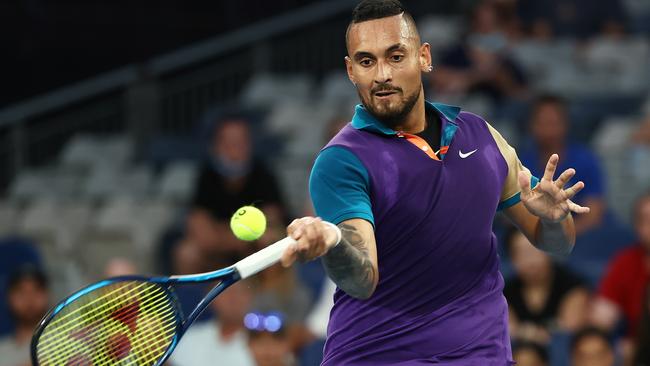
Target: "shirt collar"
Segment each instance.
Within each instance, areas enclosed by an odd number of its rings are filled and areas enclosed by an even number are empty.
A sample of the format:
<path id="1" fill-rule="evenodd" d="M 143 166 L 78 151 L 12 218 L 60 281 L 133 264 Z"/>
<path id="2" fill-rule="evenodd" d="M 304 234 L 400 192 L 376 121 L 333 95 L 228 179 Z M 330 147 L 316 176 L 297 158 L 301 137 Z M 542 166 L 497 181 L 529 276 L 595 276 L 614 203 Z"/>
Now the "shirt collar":
<path id="1" fill-rule="evenodd" d="M 384 125 L 373 116 L 360 104 L 355 107 L 355 113 L 352 119 L 352 125 L 354 128 L 385 135 L 396 135 L 397 131 L 392 130 Z M 425 108 L 432 108 L 439 114 L 441 114 L 444 118 L 453 123 L 460 112 L 460 108 L 456 106 L 453 106 L 440 103 L 433 103 L 425 100 Z"/>

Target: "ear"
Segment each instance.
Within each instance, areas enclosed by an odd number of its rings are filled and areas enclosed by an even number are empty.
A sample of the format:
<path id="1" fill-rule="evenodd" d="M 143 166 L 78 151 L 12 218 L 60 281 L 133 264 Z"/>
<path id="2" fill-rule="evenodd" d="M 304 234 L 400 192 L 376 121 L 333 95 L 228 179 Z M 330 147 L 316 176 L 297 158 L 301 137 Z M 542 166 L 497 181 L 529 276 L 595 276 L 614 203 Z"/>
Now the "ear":
<path id="1" fill-rule="evenodd" d="M 430 44 L 425 42 L 420 46 L 419 53 L 419 59 L 420 67 L 422 72 L 429 72 L 432 64 L 431 49 Z"/>
<path id="2" fill-rule="evenodd" d="M 356 86 L 357 83 L 355 78 L 353 74 L 352 63 L 352 61 L 349 56 L 346 56 L 345 59 L 346 69 L 349 80 Z"/>

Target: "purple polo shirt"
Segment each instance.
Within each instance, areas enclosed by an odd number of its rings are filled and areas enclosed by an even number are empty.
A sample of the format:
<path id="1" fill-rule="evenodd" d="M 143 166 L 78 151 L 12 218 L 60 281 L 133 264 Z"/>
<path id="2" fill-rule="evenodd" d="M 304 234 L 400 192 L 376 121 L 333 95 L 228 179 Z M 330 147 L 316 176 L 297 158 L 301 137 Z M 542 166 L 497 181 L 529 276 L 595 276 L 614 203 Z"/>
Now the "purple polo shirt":
<path id="1" fill-rule="evenodd" d="M 496 210 L 519 202 L 515 171 L 523 169 L 513 150 L 482 118 L 454 107 L 427 102 L 427 108 L 434 108 L 442 120 L 441 146 L 450 146 L 442 160 L 434 160 L 416 146 L 380 123 L 362 107 L 358 106 L 353 120 L 330 141 L 317 158 L 310 179 L 310 192 L 317 214 L 326 220 L 338 223 L 353 218 L 366 219 L 374 225 L 378 257 L 379 281 L 374 294 L 367 300 L 358 300 L 337 289 L 330 318 L 322 366 L 359 365 L 512 365 L 508 326 L 508 307 L 502 292 L 504 282 L 499 270 L 496 239 L 491 230 Z"/>

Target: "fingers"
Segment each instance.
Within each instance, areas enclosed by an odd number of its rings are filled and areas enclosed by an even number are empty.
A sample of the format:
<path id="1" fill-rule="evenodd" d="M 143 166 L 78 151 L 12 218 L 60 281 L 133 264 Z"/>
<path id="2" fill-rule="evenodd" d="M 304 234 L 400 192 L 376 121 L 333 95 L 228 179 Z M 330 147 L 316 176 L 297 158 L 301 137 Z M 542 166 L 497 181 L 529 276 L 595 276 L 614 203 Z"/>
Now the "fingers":
<path id="1" fill-rule="evenodd" d="M 295 244 L 293 244 L 288 247 L 284 252 L 282 256 L 280 261 L 282 266 L 284 267 L 288 267 L 290 266 L 296 261 L 297 257 L 297 248 Z"/>
<path id="2" fill-rule="evenodd" d="M 326 231 L 327 227 L 320 218 L 305 217 L 303 218 L 294 220 L 287 228 L 287 234 L 294 239 L 297 243 L 288 247 L 283 254 L 281 261 L 283 266 L 288 267 L 297 260 L 302 261 L 307 261 L 312 260 L 322 255 L 327 251 L 326 240 Z"/>
<path id="3" fill-rule="evenodd" d="M 559 159 L 559 156 L 556 154 L 552 154 L 547 163 L 544 174 L 542 179 L 548 180 L 549 181 L 553 181 L 553 177 L 555 173 Z"/>
<path id="4" fill-rule="evenodd" d="M 521 192 L 521 196 L 526 196 L 530 195 L 531 191 L 530 184 L 531 180 L 531 176 L 525 171 L 520 171 L 518 174 L 518 181 L 520 188 Z"/>
<path id="5" fill-rule="evenodd" d="M 572 198 L 579 192 L 584 188 L 584 183 L 581 181 L 579 181 L 569 188 L 568 188 L 564 191 L 566 194 L 566 199 L 570 199 Z"/>
<path id="6" fill-rule="evenodd" d="M 575 204 L 573 201 L 569 200 L 568 202 L 569 208 L 571 211 L 576 213 L 583 214 L 591 212 L 589 207 L 585 207 Z"/>
<path id="7" fill-rule="evenodd" d="M 576 173 L 575 169 L 571 168 L 566 170 L 558 177 L 558 178 L 555 182 L 555 184 L 558 188 L 563 189 L 563 188 L 570 180 Z"/>

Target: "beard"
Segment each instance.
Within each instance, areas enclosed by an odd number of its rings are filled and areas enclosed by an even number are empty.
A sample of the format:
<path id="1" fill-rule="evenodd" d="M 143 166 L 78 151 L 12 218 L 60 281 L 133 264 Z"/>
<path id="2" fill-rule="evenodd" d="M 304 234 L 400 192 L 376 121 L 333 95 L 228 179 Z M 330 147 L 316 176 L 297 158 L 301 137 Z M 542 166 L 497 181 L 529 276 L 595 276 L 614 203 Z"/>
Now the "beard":
<path id="1" fill-rule="evenodd" d="M 401 88 L 392 86 L 389 84 L 381 84 L 371 90 L 369 100 L 366 100 L 357 88 L 358 94 L 363 105 L 369 113 L 387 127 L 393 129 L 405 120 L 406 116 L 410 113 L 419 98 L 422 88 L 420 87 L 410 95 L 403 95 L 403 91 Z M 373 99 L 374 93 L 383 91 L 394 91 L 403 96 L 396 104 L 392 105 L 385 101 L 377 101 Z"/>

